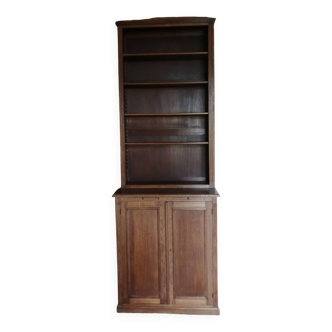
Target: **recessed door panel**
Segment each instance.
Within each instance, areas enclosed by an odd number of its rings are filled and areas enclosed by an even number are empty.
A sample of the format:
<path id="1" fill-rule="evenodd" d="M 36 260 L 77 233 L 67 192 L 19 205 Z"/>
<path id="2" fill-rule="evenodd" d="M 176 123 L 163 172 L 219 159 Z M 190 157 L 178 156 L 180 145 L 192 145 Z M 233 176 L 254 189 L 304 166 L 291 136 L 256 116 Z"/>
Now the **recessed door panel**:
<path id="1" fill-rule="evenodd" d="M 146 202 L 130 201 L 122 204 L 123 213 L 121 221 L 124 225 L 122 227 L 126 241 L 123 250 L 125 253 L 125 259 L 120 262 L 122 272 L 127 281 L 122 286 L 123 298 L 123 303 L 141 304 L 161 304 L 166 302 L 166 268 L 165 245 L 165 230 L 164 207 L 163 203 L 151 201 Z"/>
<path id="2" fill-rule="evenodd" d="M 174 297 L 199 296 L 205 296 L 205 280 L 206 276 L 205 261 L 205 250 L 204 231 L 205 225 L 204 210 L 195 211 L 187 210 L 173 210 L 173 218 L 174 266 Z"/>
<path id="3" fill-rule="evenodd" d="M 128 267 L 128 293 L 129 297 L 159 297 L 159 271 L 158 256 L 159 252 L 158 245 L 158 217 L 157 210 L 148 210 L 132 209 L 127 211 L 127 221 Z"/>
<path id="4" fill-rule="evenodd" d="M 168 277 L 169 283 L 168 300 L 170 304 L 192 307 L 212 306 L 212 206 L 211 202 L 199 201 L 195 202 L 179 201 L 177 202 L 167 202 L 167 209 L 168 255 Z"/>

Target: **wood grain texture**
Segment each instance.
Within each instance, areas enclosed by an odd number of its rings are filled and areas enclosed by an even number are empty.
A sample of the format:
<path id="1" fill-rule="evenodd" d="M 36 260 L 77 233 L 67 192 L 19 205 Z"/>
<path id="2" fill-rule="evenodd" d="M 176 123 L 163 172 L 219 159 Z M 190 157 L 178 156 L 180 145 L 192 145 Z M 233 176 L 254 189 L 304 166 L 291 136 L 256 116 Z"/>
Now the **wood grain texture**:
<path id="1" fill-rule="evenodd" d="M 126 210 L 127 230 L 128 262 L 128 297 L 159 297 L 159 279 L 158 236 L 158 217 L 157 210 L 136 208 Z"/>
<path id="2" fill-rule="evenodd" d="M 218 271 L 217 264 L 218 266 L 217 255 L 217 204 L 217 200 L 214 196 L 213 201 L 213 208 L 212 229 L 212 267 L 213 289 L 213 305 L 214 307 L 218 307 L 218 274 L 217 269 Z"/>
<path id="3" fill-rule="evenodd" d="M 164 313 L 218 315 L 217 250 L 217 199 L 219 195 L 215 188 L 214 95 L 214 18 L 198 17 L 177 17 L 117 22 L 118 30 L 119 85 L 120 139 L 121 155 L 121 187 L 114 194 L 116 201 L 116 224 L 118 279 L 118 312 Z"/>
<path id="4" fill-rule="evenodd" d="M 126 258 L 117 262 L 125 272 L 125 278 L 122 284 L 128 285 L 126 293 L 128 298 L 124 303 L 157 303 L 166 303 L 166 267 L 165 238 L 165 222 L 164 203 L 161 203 L 156 199 L 145 201 L 133 201 L 125 202 L 121 215 L 125 225 L 121 228 L 125 235 L 122 234 L 122 238 L 126 238 Z M 151 302 L 151 298 L 159 299 L 157 301 Z M 130 300 L 134 298 L 138 300 Z"/>
<path id="5" fill-rule="evenodd" d="M 143 124 L 141 118 L 137 117 L 127 117 L 125 121 L 127 134 L 126 143 L 150 143 L 173 142 L 184 143 L 207 142 L 207 117 L 203 116 L 174 116 L 156 117 L 152 116 L 150 117 L 145 117 Z"/>
<path id="6" fill-rule="evenodd" d="M 207 298 L 205 297 L 192 297 L 194 296 L 188 297 L 179 297 L 179 296 L 175 298 L 175 304 L 180 306 L 189 307 L 187 306 L 194 307 L 203 307 L 207 305 Z"/>
<path id="7" fill-rule="evenodd" d="M 205 231 L 204 229 L 205 237 L 204 241 L 205 253 L 205 269 L 206 273 L 205 296 L 207 300 L 208 306 L 213 304 L 213 272 L 212 268 L 213 264 L 213 236 L 212 231 L 213 227 L 212 223 L 213 223 L 212 217 L 213 215 L 212 206 L 212 202 L 206 202 L 205 219 Z"/>
<path id="8" fill-rule="evenodd" d="M 156 305 L 160 304 L 161 302 L 159 298 L 130 298 L 129 301 L 130 304 L 141 304 L 145 305 L 149 304 Z"/>
<path id="9" fill-rule="evenodd" d="M 204 226 L 204 210 L 175 210 L 173 213 L 173 243 L 174 249 L 173 253 L 174 265 L 174 298 L 181 297 L 194 297 L 205 296 L 205 269 Z"/>
<path id="10" fill-rule="evenodd" d="M 174 202 L 173 205 L 173 209 L 176 210 L 182 210 L 180 211 L 188 210 L 192 211 L 197 210 L 205 210 L 206 204 L 204 201 L 196 201 L 192 202 L 184 201 L 180 201 L 178 202 Z"/>
<path id="11" fill-rule="evenodd" d="M 165 202 L 158 202 L 159 212 L 159 254 L 159 286 L 160 296 L 159 294 L 161 304 L 165 304 L 167 301 L 167 270 L 166 247 L 166 230 L 165 207 Z"/>
<path id="12" fill-rule="evenodd" d="M 127 175 L 126 184 L 137 184 L 142 183 L 149 184 L 159 184 L 173 182 L 181 182 L 185 184 L 186 182 L 207 184 L 208 178 L 208 166 L 206 160 L 208 153 L 208 145 L 192 144 L 185 145 L 181 144 L 167 145 L 126 145 L 127 165 Z"/>
<path id="13" fill-rule="evenodd" d="M 123 232 L 121 228 L 121 217 L 120 213 L 121 205 L 121 199 L 118 197 L 116 197 L 115 200 L 116 223 L 116 230 L 117 252 L 117 263 L 118 271 L 117 269 L 118 275 L 118 303 L 121 304 L 123 303 L 123 293 L 122 295 L 123 287 L 123 283 L 125 279 L 124 275 L 123 274 L 123 268 L 121 264 L 122 258 L 124 254 L 123 251 L 122 236 Z"/>
<path id="14" fill-rule="evenodd" d="M 172 214 L 172 209 L 173 203 L 171 202 L 166 202 L 166 214 L 167 242 L 167 264 L 168 268 L 167 273 L 167 278 L 168 282 L 167 289 L 167 303 L 172 304 L 174 304 L 174 270 L 173 265 L 174 267 L 173 256 L 173 235 Z"/>
<path id="15" fill-rule="evenodd" d="M 193 308 L 177 306 L 168 306 L 164 305 L 156 306 L 132 306 L 118 305 L 117 310 L 118 313 L 156 313 L 179 314 L 183 314 L 206 315 L 219 315 L 220 313 L 219 308 L 211 307 L 195 307 Z"/>
<path id="16" fill-rule="evenodd" d="M 127 259 L 128 255 L 127 250 L 127 234 L 125 214 L 124 212 L 126 207 L 125 202 L 121 202 L 120 207 L 120 222 L 118 226 L 119 240 L 118 246 L 120 253 L 118 256 L 118 270 L 121 271 L 121 279 L 119 279 L 119 284 L 118 286 L 122 304 L 128 303 L 128 271 L 127 267 L 128 267 Z"/>

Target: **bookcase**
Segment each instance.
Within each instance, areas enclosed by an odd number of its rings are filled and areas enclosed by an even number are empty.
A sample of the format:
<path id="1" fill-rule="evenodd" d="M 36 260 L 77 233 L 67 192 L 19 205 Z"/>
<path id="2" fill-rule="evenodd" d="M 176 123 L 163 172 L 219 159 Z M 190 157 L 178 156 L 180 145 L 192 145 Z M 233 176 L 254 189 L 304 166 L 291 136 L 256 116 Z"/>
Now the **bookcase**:
<path id="1" fill-rule="evenodd" d="M 115 192 L 117 233 L 118 277 L 118 312 L 149 312 L 203 314 L 219 314 L 217 286 L 217 201 L 218 193 L 215 188 L 214 151 L 214 18 L 198 17 L 176 17 L 116 22 L 118 34 L 119 94 L 120 116 L 121 171 L 121 187 Z"/>

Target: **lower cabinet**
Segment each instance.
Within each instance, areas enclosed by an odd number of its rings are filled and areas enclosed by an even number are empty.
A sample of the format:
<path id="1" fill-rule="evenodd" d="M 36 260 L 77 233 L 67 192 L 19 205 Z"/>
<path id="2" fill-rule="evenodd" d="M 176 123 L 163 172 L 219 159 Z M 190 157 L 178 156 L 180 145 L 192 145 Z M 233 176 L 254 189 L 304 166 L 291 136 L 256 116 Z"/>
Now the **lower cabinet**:
<path id="1" fill-rule="evenodd" d="M 180 199 L 176 197 L 140 198 L 116 197 L 118 270 L 118 312 L 150 312 L 200 314 L 219 314 L 217 293 L 216 220 L 216 198 L 210 197 Z"/>

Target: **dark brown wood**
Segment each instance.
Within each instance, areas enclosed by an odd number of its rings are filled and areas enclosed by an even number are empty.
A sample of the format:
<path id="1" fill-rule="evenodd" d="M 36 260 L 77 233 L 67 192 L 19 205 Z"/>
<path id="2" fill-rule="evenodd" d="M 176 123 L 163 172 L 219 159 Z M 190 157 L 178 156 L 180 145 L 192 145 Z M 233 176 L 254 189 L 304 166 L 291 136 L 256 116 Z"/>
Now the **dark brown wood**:
<path id="1" fill-rule="evenodd" d="M 164 28 L 166 27 L 158 27 L 154 26 L 152 30 L 150 27 L 145 28 L 125 29 L 124 38 L 124 54 L 136 54 L 143 53 L 141 54 L 154 53 L 186 53 L 207 52 L 207 26 L 196 25 L 179 27 L 174 25 L 175 26 Z"/>
<path id="2" fill-rule="evenodd" d="M 218 283 L 217 262 L 217 201 L 216 197 L 213 197 L 212 202 L 213 219 L 212 224 L 212 274 L 213 290 L 212 288 L 213 294 L 213 306 L 216 307 L 218 306 Z"/>
<path id="3" fill-rule="evenodd" d="M 116 215 L 116 229 L 117 251 L 117 261 L 120 262 L 124 254 L 123 251 L 124 245 L 122 242 L 122 233 L 123 235 L 122 227 L 122 223 L 120 211 L 121 209 L 121 201 L 119 197 L 115 197 Z M 123 284 L 126 279 L 124 275 L 124 267 L 118 264 L 118 303 L 121 304 L 123 303 Z"/>
<path id="4" fill-rule="evenodd" d="M 133 189 L 119 188 L 113 195 L 113 197 L 123 196 L 127 196 L 131 197 L 134 196 L 142 197 L 143 200 L 145 196 L 152 196 L 159 197 L 160 195 L 165 196 L 173 196 L 171 197 L 181 196 L 185 199 L 189 198 L 192 196 L 219 196 L 219 194 L 215 188 L 201 189 L 203 188 L 168 188 L 146 189 Z"/>
<path id="5" fill-rule="evenodd" d="M 215 151 L 214 144 L 215 146 L 214 129 L 214 125 L 215 121 L 214 116 L 214 33 L 213 24 L 210 23 L 208 29 L 209 33 L 208 34 L 208 48 L 209 52 L 208 69 L 209 91 L 208 101 L 209 123 L 209 143 L 210 141 L 209 148 L 209 182 L 211 186 L 215 186 Z"/>
<path id="6" fill-rule="evenodd" d="M 214 186 L 214 67 L 213 30 L 214 18 L 198 17 L 181 17 L 177 18 L 156 18 L 145 20 L 116 22 L 118 31 L 120 135 L 121 153 L 121 187 L 113 195 L 116 199 L 117 254 L 118 270 L 118 312 L 166 313 L 218 315 L 217 272 L 217 199 L 219 195 Z"/>
<path id="7" fill-rule="evenodd" d="M 204 297 L 205 295 L 206 273 L 204 256 L 205 252 L 204 229 L 204 210 L 175 209 L 173 212 L 173 244 L 174 266 L 174 297 L 179 299 L 183 298 L 198 297 Z M 182 204 L 186 206 L 187 202 Z"/>
<path id="8" fill-rule="evenodd" d="M 140 117 L 130 117 L 126 118 L 126 129 L 127 143 L 161 143 L 165 142 L 182 143 L 200 143 L 204 142 L 208 145 L 207 138 L 208 138 L 207 117 L 198 115 L 187 117 L 175 116 L 157 117 L 153 116 L 144 118 L 144 123 Z"/>
<path id="9" fill-rule="evenodd" d="M 123 54 L 124 57 L 163 57 L 167 58 L 177 56 L 189 56 L 202 55 L 206 55 L 209 53 L 207 52 L 178 52 L 176 53 L 146 53 L 128 54 Z"/>
<path id="10" fill-rule="evenodd" d="M 220 315 L 219 307 L 186 307 L 166 305 L 152 306 L 146 306 L 142 305 L 138 306 L 134 306 L 118 305 L 117 310 L 118 313 L 157 313 L 178 314 L 182 314 L 205 315 Z"/>
<path id="11" fill-rule="evenodd" d="M 205 262 L 206 280 L 205 296 L 207 299 L 207 304 L 212 306 L 214 297 L 213 290 L 213 211 L 212 202 L 208 201 L 210 202 L 206 202 L 205 219 Z"/>
<path id="12" fill-rule="evenodd" d="M 166 275 L 165 230 L 164 205 L 157 200 L 151 201 L 122 201 L 120 214 L 121 225 L 118 228 L 118 261 L 118 270 L 121 271 L 121 281 L 119 284 L 119 294 L 121 294 L 122 303 L 139 304 L 161 304 L 166 302 Z"/>
<path id="13" fill-rule="evenodd" d="M 203 115 L 207 115 L 210 113 L 206 112 L 202 112 L 204 113 L 175 113 L 177 114 L 171 113 L 159 113 L 161 114 L 156 113 L 136 114 L 125 114 L 125 117 L 134 117 L 151 116 L 174 116 L 190 116 Z"/>
<path id="14" fill-rule="evenodd" d="M 124 102 L 126 115 L 139 115 L 143 116 L 146 114 L 160 115 L 161 116 L 165 114 L 175 115 L 182 114 L 195 115 L 199 113 L 208 113 L 207 85 L 205 83 L 201 84 L 183 84 L 176 86 L 173 84 L 164 85 L 165 81 L 162 85 L 152 85 L 126 86 L 125 91 L 125 98 Z"/>
<path id="15" fill-rule="evenodd" d="M 150 81 L 140 82 L 125 82 L 124 85 L 129 86 L 178 86 L 197 85 L 208 84 L 208 81 L 197 81 L 199 80 L 193 81 L 168 81 L 164 80 L 166 81 L 162 81 L 158 82 L 154 81 L 148 82 Z"/>
<path id="16" fill-rule="evenodd" d="M 158 271 L 159 267 L 158 260 L 158 215 L 156 210 L 148 209 L 130 209 L 126 211 L 127 230 L 128 262 L 128 282 L 129 286 L 128 295 L 130 297 L 159 297 L 159 275 Z"/>
<path id="17" fill-rule="evenodd" d="M 119 237 L 118 246 L 118 250 L 121 252 L 118 256 L 118 270 L 120 271 L 121 277 L 120 281 L 118 285 L 118 290 L 121 299 L 120 304 L 128 303 L 128 271 L 127 267 L 128 265 L 127 258 L 128 260 L 127 249 L 127 230 L 126 226 L 125 213 L 122 213 L 122 211 L 125 211 L 125 201 L 119 200 L 121 202 L 120 206 L 120 210 L 119 212 L 120 216 L 118 216 L 120 221 L 118 225 L 118 233 Z"/>
<path id="18" fill-rule="evenodd" d="M 169 237 L 172 238 L 172 246 L 170 249 L 172 253 L 169 258 L 170 273 L 173 273 L 173 290 L 171 293 L 173 297 L 170 302 L 177 305 L 189 306 L 193 307 L 198 306 L 212 305 L 212 223 L 211 202 L 199 201 L 179 201 L 168 203 L 168 212 L 167 222 L 172 225 L 169 229 Z"/>
<path id="19" fill-rule="evenodd" d="M 178 182 L 173 181 L 171 186 L 170 186 L 168 181 L 162 182 L 158 180 L 159 181 L 143 182 L 135 182 L 135 184 L 127 184 L 125 188 L 129 189 L 150 188 L 161 188 L 159 189 L 168 188 L 176 188 L 180 189 L 189 188 L 211 188 L 209 184 L 205 184 L 202 181 L 199 185 L 197 181 L 176 181 Z"/>
<path id="20" fill-rule="evenodd" d="M 208 149 L 208 145 L 202 144 L 139 144 L 135 145 L 126 145 L 127 164 L 126 175 L 127 173 L 126 184 L 144 183 L 147 184 L 152 183 L 159 184 L 174 183 L 184 183 L 208 184 L 208 167 L 207 163 Z"/>
<path id="21" fill-rule="evenodd" d="M 117 21 L 116 24 L 118 27 L 121 26 L 152 26 L 156 25 L 169 26 L 173 26 L 179 24 L 179 25 L 186 24 L 194 25 L 201 24 L 207 24 L 212 23 L 212 25 L 215 21 L 215 18 L 205 17 L 157 17 L 159 18 L 155 18 L 136 20 L 129 20 Z"/>
<path id="22" fill-rule="evenodd" d="M 125 59 L 124 64 L 125 67 L 124 72 L 124 77 L 125 83 L 141 83 L 150 82 L 157 83 L 166 81 L 167 82 L 196 82 L 207 81 L 208 74 L 207 71 L 207 59 L 194 58 L 186 59 L 155 59 L 156 58 L 150 59 L 134 59 Z"/>
<path id="23" fill-rule="evenodd" d="M 167 303 L 171 305 L 174 305 L 174 266 L 173 243 L 173 238 L 172 234 L 173 234 L 172 211 L 172 202 L 167 202 L 166 200 L 165 204 L 166 208 L 166 219 L 167 223 L 166 223 L 167 245 L 166 249 L 167 255 L 167 264 L 168 268 L 167 273 L 168 280 L 167 287 Z"/>
<path id="24" fill-rule="evenodd" d="M 122 58 L 123 50 L 123 45 L 122 41 L 123 37 L 123 30 L 120 26 L 118 29 L 118 56 L 119 78 L 119 96 L 120 130 L 120 141 L 121 163 L 121 185 L 122 187 L 126 185 L 125 162 L 126 164 L 125 145 L 125 133 L 124 104 L 123 99 L 124 101 L 124 87 L 123 82 L 124 84 L 123 65 L 123 56 Z"/>
<path id="25" fill-rule="evenodd" d="M 125 145 L 161 145 L 206 145 L 210 143 L 208 142 L 132 142 L 130 143 L 126 143 Z"/>

